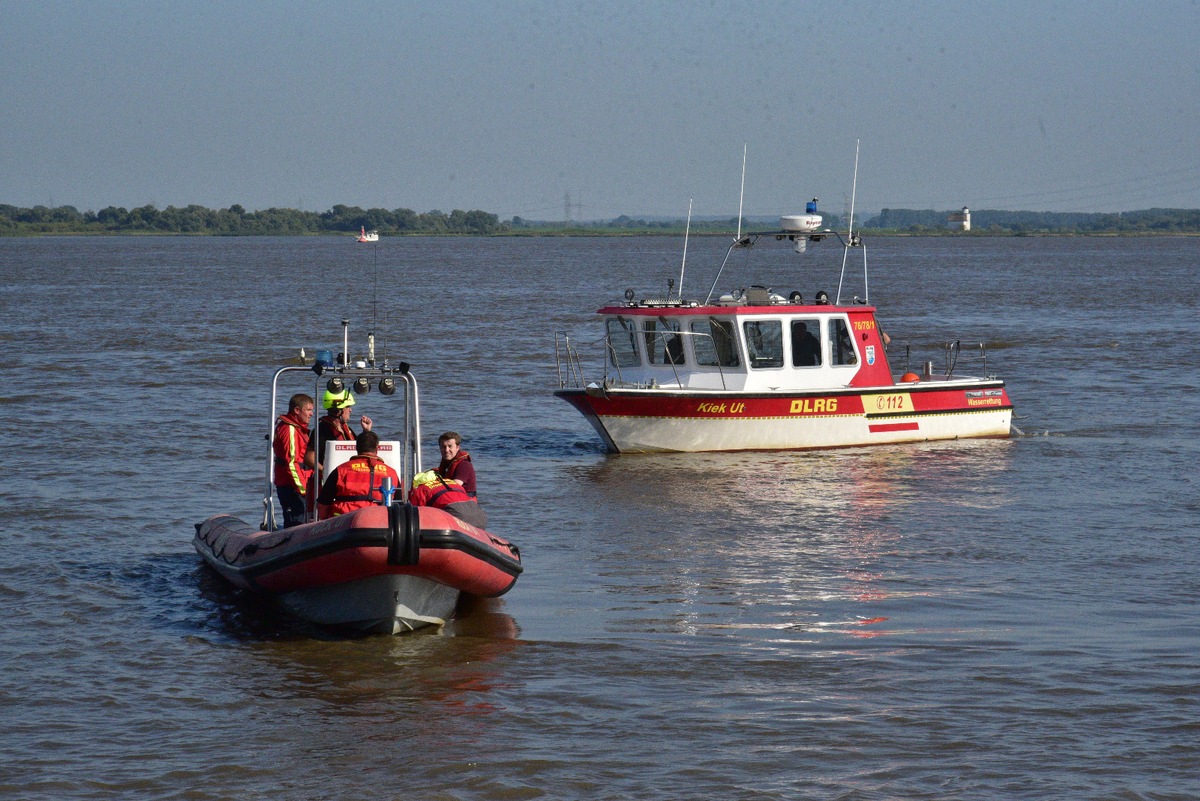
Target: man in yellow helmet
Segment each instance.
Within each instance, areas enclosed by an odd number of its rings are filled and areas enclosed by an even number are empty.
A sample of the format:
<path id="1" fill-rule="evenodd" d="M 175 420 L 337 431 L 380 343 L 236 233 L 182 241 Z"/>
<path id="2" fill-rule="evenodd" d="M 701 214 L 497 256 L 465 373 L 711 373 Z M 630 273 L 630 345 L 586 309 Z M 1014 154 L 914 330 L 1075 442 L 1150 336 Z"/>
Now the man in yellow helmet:
<path id="1" fill-rule="evenodd" d="M 351 426 L 351 407 L 356 403 L 350 389 L 345 389 L 340 392 L 325 391 L 323 398 L 323 407 L 328 411 L 319 421 L 316 448 L 317 459 L 323 473 L 323 461 L 326 441 L 355 441 L 357 437 Z M 363 432 L 371 431 L 373 423 L 372 419 L 364 414 L 360 419 Z"/>

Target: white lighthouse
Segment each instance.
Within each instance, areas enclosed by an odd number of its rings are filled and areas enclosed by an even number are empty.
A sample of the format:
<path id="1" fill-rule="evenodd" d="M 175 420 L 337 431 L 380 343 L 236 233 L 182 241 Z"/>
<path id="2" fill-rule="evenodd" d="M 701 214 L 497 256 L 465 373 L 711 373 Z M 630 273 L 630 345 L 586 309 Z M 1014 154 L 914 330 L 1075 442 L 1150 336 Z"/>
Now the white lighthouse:
<path id="1" fill-rule="evenodd" d="M 964 206 L 960 212 L 952 213 L 948 216 L 949 227 L 953 230 L 966 231 L 970 231 L 971 227 L 970 218 L 970 212 L 968 207 Z"/>

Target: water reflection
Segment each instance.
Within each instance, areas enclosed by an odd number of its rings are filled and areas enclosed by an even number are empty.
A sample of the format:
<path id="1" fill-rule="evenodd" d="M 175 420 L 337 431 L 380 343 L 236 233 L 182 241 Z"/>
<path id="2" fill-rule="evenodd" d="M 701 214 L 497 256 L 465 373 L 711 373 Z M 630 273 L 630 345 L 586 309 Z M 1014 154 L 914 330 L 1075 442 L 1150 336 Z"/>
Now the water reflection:
<path id="1" fill-rule="evenodd" d="M 239 646 L 227 650 L 229 674 L 238 676 L 238 690 L 260 705 L 286 701 L 296 714 L 280 723 L 284 738 L 309 743 L 314 733 L 305 730 L 305 718 L 315 715 L 324 721 L 320 745 L 331 753 L 360 751 L 363 738 L 384 742 L 442 742 L 447 747 L 481 738 L 488 719 L 504 708 L 495 694 L 506 685 L 504 660 L 523 645 L 514 619 L 504 611 L 504 599 L 465 599 L 446 627 L 426 629 L 400 636 L 347 637 L 294 620 L 257 596 L 231 588 L 205 568 L 198 575 L 202 599 L 213 606 L 205 628 L 235 638 Z M 328 725 L 340 719 L 351 725 Z M 219 639 L 213 646 L 226 648 Z"/>
<path id="2" fill-rule="evenodd" d="M 712 631 L 783 632 L 793 637 L 838 635 L 875 637 L 887 631 L 888 607 L 899 600 L 929 593 L 928 583 L 908 572 L 914 569 L 904 557 L 906 538 L 932 516 L 943 515 L 950 507 L 987 508 L 1003 504 L 1007 495 L 1003 480 L 1013 449 L 1009 441 L 978 441 L 800 453 L 727 453 L 606 457 L 590 465 L 568 469 L 586 499 L 584 512 L 601 581 L 614 601 L 609 608 L 618 630 L 693 634 Z"/>
<path id="3" fill-rule="evenodd" d="M 768 522 L 782 514 L 841 515 L 851 520 L 896 513 L 929 499 L 918 497 L 915 490 L 929 480 L 943 485 L 977 488 L 1009 468 L 1013 443 L 1009 440 L 959 441 L 808 452 L 753 452 L 608 456 L 590 465 L 571 468 L 569 472 L 625 504 L 659 507 L 666 501 L 691 510 L 749 516 L 749 522 Z"/>

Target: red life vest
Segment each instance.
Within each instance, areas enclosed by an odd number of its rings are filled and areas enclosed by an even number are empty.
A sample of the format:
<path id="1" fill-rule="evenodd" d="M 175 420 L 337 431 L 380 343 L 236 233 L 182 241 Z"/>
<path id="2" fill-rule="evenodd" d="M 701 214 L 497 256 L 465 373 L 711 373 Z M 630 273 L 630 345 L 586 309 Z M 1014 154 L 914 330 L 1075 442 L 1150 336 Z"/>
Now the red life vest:
<path id="1" fill-rule="evenodd" d="M 446 480 L 439 477 L 438 481 L 418 486 L 411 490 L 408 499 L 409 503 L 416 506 L 429 506 L 444 510 L 473 525 L 482 528 L 486 527 L 486 515 L 475 499 L 468 494 L 460 482 L 453 480 Z"/>
<path id="2" fill-rule="evenodd" d="M 356 436 L 351 428 L 339 418 L 326 415 L 319 419 L 316 447 L 316 461 L 323 466 L 325 455 L 326 446 L 329 441 L 356 441 Z"/>
<path id="3" fill-rule="evenodd" d="M 444 478 L 457 480 L 462 483 L 466 491 L 472 498 L 476 498 L 476 476 L 469 453 L 461 449 L 452 460 L 444 461 L 433 471 Z"/>
<path id="4" fill-rule="evenodd" d="M 274 485 L 279 486 L 292 486 L 303 496 L 305 493 L 313 471 L 304 466 L 303 462 L 308 446 L 310 431 L 288 413 L 278 418 L 273 440 L 274 460 Z"/>
<path id="5" fill-rule="evenodd" d="M 346 441 L 354 441 L 356 436 L 350 426 L 339 417 L 334 417 L 330 415 L 326 415 L 319 420 L 320 424 L 319 428 L 321 439 L 330 439 Z"/>
<path id="6" fill-rule="evenodd" d="M 376 455 L 358 455 L 337 467 L 327 478 L 318 498 L 318 503 L 329 506 L 333 515 L 339 515 L 370 505 L 382 503 L 383 497 L 380 486 L 385 477 L 391 477 L 393 487 L 399 487 L 400 481 L 397 472 Z"/>

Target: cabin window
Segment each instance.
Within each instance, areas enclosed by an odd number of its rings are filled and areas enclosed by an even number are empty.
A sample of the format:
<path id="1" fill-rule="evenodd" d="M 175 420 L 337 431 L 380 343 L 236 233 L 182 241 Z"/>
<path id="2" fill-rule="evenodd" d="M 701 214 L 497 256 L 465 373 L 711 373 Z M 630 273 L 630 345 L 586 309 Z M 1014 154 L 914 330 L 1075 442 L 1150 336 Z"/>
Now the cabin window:
<path id="1" fill-rule="evenodd" d="M 644 322 L 644 340 L 649 364 L 669 364 L 678 365 L 684 363 L 684 358 L 682 337 L 677 333 L 680 329 L 678 323 L 659 318 L 659 320 L 648 320 Z"/>
<path id="2" fill-rule="evenodd" d="M 833 365 L 858 365 L 858 359 L 853 340 L 845 319 L 836 319 L 831 321 L 832 328 Z"/>
<path id="3" fill-rule="evenodd" d="M 744 331 L 750 366 L 754 368 L 783 368 L 783 345 L 782 322 L 778 320 L 761 320 L 744 322 Z"/>
<path id="4" fill-rule="evenodd" d="M 635 331 L 632 322 L 623 318 L 606 320 L 609 360 L 614 367 L 635 367 L 641 363 L 637 352 Z"/>
<path id="5" fill-rule="evenodd" d="M 733 323 L 729 321 L 710 318 L 706 320 L 694 320 L 691 324 L 691 330 L 696 336 L 691 337 L 697 364 L 703 366 L 737 367 L 739 362 Z"/>
<path id="6" fill-rule="evenodd" d="M 822 357 L 820 320 L 816 318 L 792 319 L 791 326 L 791 348 L 792 366 L 797 367 L 816 367 L 822 365 Z"/>

